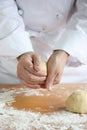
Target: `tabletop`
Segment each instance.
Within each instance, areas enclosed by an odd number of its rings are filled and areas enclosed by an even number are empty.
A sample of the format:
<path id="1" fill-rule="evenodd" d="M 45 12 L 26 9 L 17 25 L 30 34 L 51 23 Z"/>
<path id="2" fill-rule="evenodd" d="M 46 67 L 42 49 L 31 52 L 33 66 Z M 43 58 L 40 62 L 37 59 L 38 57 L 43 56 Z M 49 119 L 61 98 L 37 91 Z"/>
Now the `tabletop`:
<path id="1" fill-rule="evenodd" d="M 65 102 L 67 98 L 72 92 L 77 91 L 83 90 L 87 91 L 87 84 L 58 84 L 52 87 L 53 88 L 49 91 L 46 89 L 32 89 L 28 88 L 23 85 L 10 85 L 2 84 L 4 85 L 0 85 L 0 130 L 49 130 L 87 130 L 87 114 L 82 114 L 72 113 L 67 111 L 65 106 Z"/>

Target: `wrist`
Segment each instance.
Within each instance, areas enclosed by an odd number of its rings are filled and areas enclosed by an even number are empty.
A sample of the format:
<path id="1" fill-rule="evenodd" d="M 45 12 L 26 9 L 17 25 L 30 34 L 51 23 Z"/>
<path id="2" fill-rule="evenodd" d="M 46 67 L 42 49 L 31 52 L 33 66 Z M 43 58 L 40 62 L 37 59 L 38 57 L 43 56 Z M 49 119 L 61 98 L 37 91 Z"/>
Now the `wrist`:
<path id="1" fill-rule="evenodd" d="M 25 55 L 33 54 L 33 52 L 28 52 L 24 53 L 18 56 L 17 58 L 18 62 L 21 58 L 27 56 Z"/>
<path id="2" fill-rule="evenodd" d="M 54 50 L 53 54 L 57 56 L 59 58 L 60 56 L 62 60 L 62 58 L 65 59 L 66 62 L 67 60 L 69 56 L 69 55 L 66 51 L 62 50 Z"/>
<path id="3" fill-rule="evenodd" d="M 60 55 L 58 54 L 62 55 L 65 55 L 67 58 L 69 55 L 66 51 L 62 50 L 54 50 L 53 54 L 54 53 Z"/>

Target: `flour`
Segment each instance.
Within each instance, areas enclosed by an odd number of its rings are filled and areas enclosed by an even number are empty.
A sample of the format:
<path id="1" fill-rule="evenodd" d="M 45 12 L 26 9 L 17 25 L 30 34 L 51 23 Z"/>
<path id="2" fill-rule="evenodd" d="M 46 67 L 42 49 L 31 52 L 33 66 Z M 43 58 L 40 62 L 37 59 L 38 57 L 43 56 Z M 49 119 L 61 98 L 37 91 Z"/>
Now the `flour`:
<path id="1" fill-rule="evenodd" d="M 40 92 L 40 89 L 39 89 L 39 92 L 38 89 L 30 89 L 30 88 L 13 88 L 13 89 L 6 89 L 6 88 L 3 89 L 2 87 L 2 91 L 1 91 L 2 93 L 0 93 L 0 99 L 3 94 L 3 99 L 4 97 L 12 95 L 12 94 L 20 94 L 21 93 L 25 94 L 27 96 L 35 95 L 35 96 L 43 96 L 44 94 Z M 41 91 L 44 91 L 44 89 L 43 90 L 41 89 Z M 48 94 L 49 97 L 49 94 Z M 3 93 L 4 93 L 4 94 Z"/>
<path id="2" fill-rule="evenodd" d="M 15 90 L 11 90 L 6 92 L 0 93 L 0 103 L 3 103 L 4 101 L 4 103 L 8 101 L 9 103 L 9 101 L 13 101 L 14 99 L 11 95 L 15 93 Z"/>
<path id="3" fill-rule="evenodd" d="M 21 111 L 13 109 L 14 108 L 10 108 L 7 106 L 5 106 L 5 103 L 1 103 L 3 104 L 0 104 L 0 130 L 8 130 L 6 129 L 11 130 L 87 130 L 87 126 L 86 126 L 82 123 L 87 122 L 87 115 L 84 115 L 84 114 L 80 116 L 79 114 L 70 113 L 65 111 L 55 112 L 46 114 L 42 114 L 38 112 L 27 111 L 21 110 Z"/>
<path id="4" fill-rule="evenodd" d="M 28 91 L 26 87 L 26 89 L 22 88 L 16 88 L 18 89 L 14 89 L 7 91 L 4 89 L 0 94 L 0 99 L 3 100 L 0 104 L 0 130 L 87 130 L 87 124 L 85 124 L 83 123 L 85 122 L 87 123 L 87 115 L 85 114 L 80 115 L 78 114 L 68 112 L 63 110 L 56 112 L 52 112 L 45 114 L 43 114 L 39 112 L 26 111 L 22 110 L 17 110 L 7 105 L 6 104 L 7 100 L 8 100 L 8 102 L 12 101 L 13 100 L 12 95 L 15 94 L 20 94 L 20 91 L 22 94 L 22 92 L 26 94 L 24 95 L 34 95 L 32 94 L 39 96 L 37 95 L 43 96 L 43 94 L 39 91 L 30 89 L 30 91 Z M 47 94 L 48 96 L 50 95 L 48 94 Z M 44 93 L 44 90 L 43 91 Z"/>

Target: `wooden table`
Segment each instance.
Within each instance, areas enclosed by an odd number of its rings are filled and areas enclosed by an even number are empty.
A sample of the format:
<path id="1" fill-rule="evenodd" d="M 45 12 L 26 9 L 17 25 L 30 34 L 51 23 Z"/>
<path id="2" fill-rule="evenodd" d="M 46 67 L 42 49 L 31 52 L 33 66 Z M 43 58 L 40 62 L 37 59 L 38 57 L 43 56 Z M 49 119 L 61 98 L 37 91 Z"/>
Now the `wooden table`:
<path id="1" fill-rule="evenodd" d="M 22 92 L 19 92 L 19 94 L 15 94 L 14 96 L 16 99 L 16 103 L 13 104 L 13 106 L 19 108 L 17 109 L 21 109 L 25 108 L 25 110 L 28 110 L 29 109 L 42 112 L 57 111 L 60 109 L 64 109 L 63 108 L 65 109 L 65 102 L 67 98 L 72 92 L 77 90 L 80 89 L 87 90 L 87 84 L 58 84 L 54 86 L 53 87 L 51 91 L 49 91 L 46 89 L 41 89 L 31 90 L 34 91 L 41 93 L 37 96 L 33 94 L 33 95 L 28 96 L 24 96 L 25 92 L 24 94 L 22 90 Z M 25 91 L 26 88 L 22 85 L 0 85 L 0 88 L 9 88 L 7 89 L 11 88 L 10 89 L 24 88 Z M 42 108 L 40 110 L 38 109 L 37 108 L 38 105 L 38 108 Z M 51 106 L 53 107 L 48 107 Z"/>
<path id="2" fill-rule="evenodd" d="M 12 96 L 14 97 L 15 101 L 9 105 L 9 103 L 5 103 L 10 107 L 13 107 L 20 111 L 20 110 L 24 109 L 29 111 L 32 110 L 34 112 L 40 112 L 46 114 L 54 112 L 58 112 L 64 110 L 62 111 L 66 111 L 65 104 L 65 102 L 67 98 L 73 91 L 80 90 L 87 90 L 87 84 L 58 84 L 54 86 L 53 86 L 52 90 L 49 91 L 45 89 L 38 89 L 34 90 L 30 89 L 30 92 L 32 93 L 27 93 L 28 90 L 29 89 L 22 85 L 0 85 L 0 90 L 1 94 L 4 90 L 4 92 L 10 90 L 16 90 L 16 92 L 14 92 Z M 86 121 L 81 124 L 84 124 L 84 130 L 87 130 L 87 121 Z M 70 130 L 72 129 L 68 129 L 66 130 Z"/>

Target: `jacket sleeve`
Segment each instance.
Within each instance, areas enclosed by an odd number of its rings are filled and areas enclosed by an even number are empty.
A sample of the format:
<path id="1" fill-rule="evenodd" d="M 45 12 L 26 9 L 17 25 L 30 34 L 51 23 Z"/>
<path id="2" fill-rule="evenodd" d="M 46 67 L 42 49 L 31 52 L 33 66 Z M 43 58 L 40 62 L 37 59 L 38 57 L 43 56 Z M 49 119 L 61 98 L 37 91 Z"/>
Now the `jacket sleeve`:
<path id="1" fill-rule="evenodd" d="M 20 15 L 18 13 L 17 7 L 15 1 L 13 0 L 0 0 L 0 56 L 4 56 L 12 58 L 15 58 L 20 55 L 24 53 L 29 51 L 33 51 L 32 45 L 30 39 L 29 40 L 29 35 L 25 30 L 24 24 L 22 19 Z"/>
<path id="2" fill-rule="evenodd" d="M 59 49 L 64 50 L 70 54 L 72 56 L 77 59 L 82 63 L 86 64 L 87 62 L 87 0 L 77 0 L 76 7 L 77 5 L 77 11 L 74 13 L 69 21 L 65 30 L 61 36 L 58 42 L 55 46 L 54 49 Z"/>

